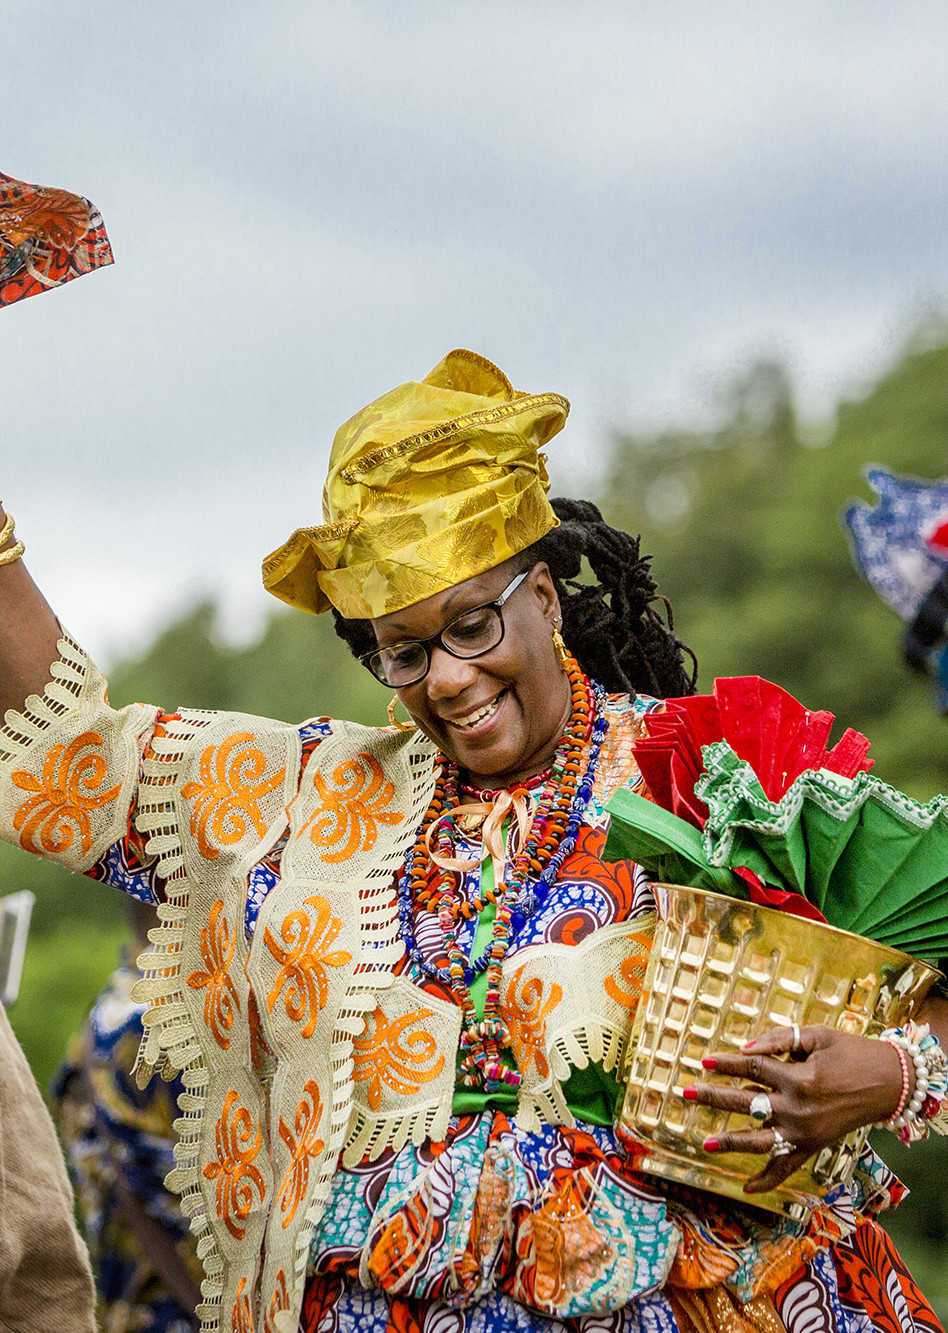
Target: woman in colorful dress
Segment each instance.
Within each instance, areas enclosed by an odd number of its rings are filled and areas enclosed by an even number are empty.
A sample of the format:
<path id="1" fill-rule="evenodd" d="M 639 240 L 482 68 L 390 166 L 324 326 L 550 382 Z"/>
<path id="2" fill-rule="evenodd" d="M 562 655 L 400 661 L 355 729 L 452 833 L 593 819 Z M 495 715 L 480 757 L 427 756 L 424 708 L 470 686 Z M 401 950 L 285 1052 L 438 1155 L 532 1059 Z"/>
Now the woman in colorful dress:
<path id="1" fill-rule="evenodd" d="M 634 1170 L 614 1121 L 618 1078 L 656 918 L 648 881 L 632 863 L 603 863 L 610 795 L 643 786 L 630 749 L 649 711 L 694 687 L 681 646 L 656 611 L 657 592 L 634 540 L 606 526 L 592 505 L 549 502 L 542 449 L 563 425 L 569 406 L 558 394 L 518 394 L 497 367 L 470 352 L 452 352 L 424 379 L 386 393 L 340 428 L 333 445 L 321 527 L 301 530 L 264 563 L 264 584 L 284 601 L 314 613 L 330 610 L 361 663 L 393 690 L 411 720 L 378 730 L 320 717 L 297 726 L 236 714 L 107 707 L 103 677 L 60 627 L 26 575 L 11 524 L 0 542 L 0 672 L 8 714 L 0 743 L 0 822 L 7 839 L 158 904 L 161 919 L 137 994 L 150 1002 L 138 1073 L 181 1073 L 178 1165 L 168 1178 L 200 1241 L 206 1329 L 251 1331 L 583 1330 L 929 1331 L 940 1325 L 873 1218 L 899 1197 L 899 1183 L 867 1152 L 851 1180 L 802 1223 L 664 1184 Z M 767 1124 L 720 1140 L 763 1155 L 752 1190 L 768 1189 L 824 1144 L 909 1106 L 927 1063 L 910 1067 L 903 1048 L 826 1029 L 775 1029 L 749 1054 L 720 1057 L 721 1070 L 754 1078 L 772 1096 Z M 702 1086 L 687 1095 L 746 1112 L 752 1094 Z M 945 1003 L 933 1000 L 925 1017 L 946 1037 Z M 600 585 L 574 583 L 585 555 Z"/>

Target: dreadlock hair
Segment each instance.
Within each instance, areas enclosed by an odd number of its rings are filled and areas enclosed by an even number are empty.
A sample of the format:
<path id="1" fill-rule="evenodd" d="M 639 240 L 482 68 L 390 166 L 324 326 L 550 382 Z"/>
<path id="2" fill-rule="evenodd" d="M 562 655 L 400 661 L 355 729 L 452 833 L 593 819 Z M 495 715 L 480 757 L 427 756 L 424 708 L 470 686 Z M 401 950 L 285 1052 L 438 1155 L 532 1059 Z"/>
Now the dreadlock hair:
<path id="1" fill-rule="evenodd" d="M 695 692 L 697 668 L 695 656 L 674 634 L 670 603 L 658 590 L 650 568 L 651 557 L 640 555 L 640 539 L 607 524 L 597 506 L 588 501 L 559 498 L 550 502 L 561 523 L 516 558 L 522 569 L 543 560 L 548 566 L 561 602 L 563 638 L 584 671 L 610 691 L 634 694 L 641 692 L 661 698 L 688 695 Z M 596 583 L 578 583 L 584 556 L 588 562 Z"/>
<path id="2" fill-rule="evenodd" d="M 599 681 L 608 691 L 634 694 L 641 692 L 661 698 L 688 695 L 695 692 L 697 669 L 695 655 L 674 634 L 672 613 L 667 599 L 659 593 L 650 568 L 650 556 L 641 556 L 639 538 L 607 525 L 595 503 L 560 498 L 550 501 L 561 524 L 508 562 L 513 573 L 529 569 L 539 562 L 547 563 L 561 603 L 563 638 L 584 672 Z M 357 658 L 377 645 L 370 620 L 345 619 L 334 610 L 335 630 Z M 593 584 L 578 582 L 584 556 L 597 582 Z"/>

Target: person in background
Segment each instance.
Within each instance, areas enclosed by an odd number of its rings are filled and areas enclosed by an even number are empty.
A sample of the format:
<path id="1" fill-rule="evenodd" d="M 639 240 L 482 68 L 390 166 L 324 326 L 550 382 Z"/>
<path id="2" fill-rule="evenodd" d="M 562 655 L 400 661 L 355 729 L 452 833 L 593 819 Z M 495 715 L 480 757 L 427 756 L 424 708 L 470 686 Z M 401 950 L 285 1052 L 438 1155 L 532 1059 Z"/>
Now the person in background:
<path id="1" fill-rule="evenodd" d="M 174 1123 L 181 1086 L 180 1076 L 169 1081 L 154 1079 L 140 1088 L 132 1072 L 142 1036 L 145 1005 L 132 999 L 132 989 L 141 976 L 134 959 L 148 946 L 147 931 L 159 922 L 153 906 L 129 896 L 125 904 L 132 937 L 82 1028 L 73 1037 L 51 1087 L 53 1112 L 76 1189 L 78 1211 L 90 1254 L 98 1298 L 98 1318 L 102 1333 L 188 1333 L 197 1328 L 194 1312 L 200 1297 L 200 1262 L 178 1200 L 163 1183 L 173 1166 Z"/>
<path id="2" fill-rule="evenodd" d="M 95 1333 L 94 1292 L 87 1251 L 74 1221 L 72 1192 L 53 1125 L 25 1057 L 10 1026 L 4 1007 L 0 1005 L 0 1248 L 0 1329 L 14 1333 Z"/>
<path id="3" fill-rule="evenodd" d="M 879 498 L 874 508 L 863 501 L 850 503 L 840 517 L 848 531 L 852 559 L 858 571 L 907 625 L 900 640 L 903 662 L 912 670 L 932 679 L 936 707 L 942 715 L 948 715 L 948 480 L 932 481 L 896 474 L 878 465 L 866 468 L 866 479 Z"/>

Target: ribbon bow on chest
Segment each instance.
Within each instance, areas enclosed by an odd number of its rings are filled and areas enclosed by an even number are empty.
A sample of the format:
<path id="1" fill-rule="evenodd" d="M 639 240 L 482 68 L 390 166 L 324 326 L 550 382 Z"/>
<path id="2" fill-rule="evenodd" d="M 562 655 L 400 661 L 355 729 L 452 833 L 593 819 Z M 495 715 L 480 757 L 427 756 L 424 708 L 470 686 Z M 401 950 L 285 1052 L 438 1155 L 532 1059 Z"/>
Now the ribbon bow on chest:
<path id="1" fill-rule="evenodd" d="M 444 870 L 468 873 L 490 857 L 493 865 L 495 886 L 500 886 L 504 879 L 506 853 L 504 835 L 504 823 L 510 817 L 514 822 L 512 848 L 514 855 L 525 846 L 533 816 L 533 800 L 529 793 L 521 788 L 510 792 L 504 790 L 497 792 L 490 801 L 474 802 L 457 806 L 451 814 L 457 826 L 464 829 L 478 821 L 483 821 L 481 831 L 483 850 L 480 855 L 465 858 L 441 854 L 433 844 L 436 840 L 438 824 L 434 823 L 428 828 L 425 840 L 426 850 L 433 864 Z"/>

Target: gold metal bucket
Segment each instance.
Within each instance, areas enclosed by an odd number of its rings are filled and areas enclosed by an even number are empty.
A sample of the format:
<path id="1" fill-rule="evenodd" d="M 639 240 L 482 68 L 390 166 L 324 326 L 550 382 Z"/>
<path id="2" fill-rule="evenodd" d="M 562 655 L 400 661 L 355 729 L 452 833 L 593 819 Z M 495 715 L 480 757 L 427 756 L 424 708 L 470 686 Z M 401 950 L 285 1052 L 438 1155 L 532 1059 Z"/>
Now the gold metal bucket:
<path id="1" fill-rule="evenodd" d="M 750 1117 L 681 1100 L 681 1087 L 701 1081 L 748 1087 L 747 1081 L 705 1071 L 700 1062 L 709 1052 L 734 1050 L 774 1026 L 818 1024 L 870 1036 L 907 1021 L 939 974 L 934 968 L 903 953 L 834 927 L 728 897 L 681 886 L 655 885 L 660 917 L 622 1074 L 627 1086 L 620 1118 L 625 1128 L 650 1148 L 638 1168 L 673 1181 L 721 1194 L 782 1214 L 802 1219 L 835 1185 L 847 1181 L 869 1132 L 862 1128 L 816 1154 L 779 1187 L 765 1194 L 745 1195 L 742 1185 L 763 1168 L 760 1154 L 703 1152 L 702 1141 L 726 1131 L 753 1127 Z"/>

